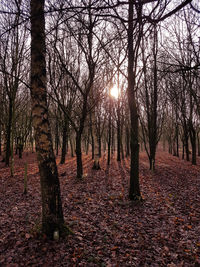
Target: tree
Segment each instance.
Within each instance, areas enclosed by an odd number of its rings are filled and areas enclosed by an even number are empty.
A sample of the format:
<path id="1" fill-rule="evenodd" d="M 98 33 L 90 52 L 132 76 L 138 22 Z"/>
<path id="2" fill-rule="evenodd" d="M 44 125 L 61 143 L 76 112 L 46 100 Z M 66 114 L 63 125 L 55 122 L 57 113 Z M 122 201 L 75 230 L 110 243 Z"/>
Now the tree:
<path id="1" fill-rule="evenodd" d="M 5 162 L 8 167 L 10 163 L 10 157 L 12 158 L 11 171 L 11 175 L 13 175 L 13 154 L 14 130 L 16 121 L 15 116 L 15 107 L 17 95 L 18 90 L 20 86 L 20 77 L 21 79 L 25 68 L 25 61 L 22 55 L 26 55 L 25 52 L 25 44 L 27 33 L 26 29 L 20 29 L 20 15 L 17 11 L 15 15 L 10 16 L 6 14 L 4 16 L 4 20 L 3 24 L 5 23 L 4 27 L 8 29 L 10 28 L 1 40 L 0 47 L 0 62 L 1 66 L 0 70 L 2 74 L 3 79 L 2 84 L 5 90 L 6 94 L 7 110 L 8 118 L 6 124 L 6 145 Z M 15 9 L 21 8 L 21 0 L 13 2 L 11 1 L 10 5 Z"/>
<path id="2" fill-rule="evenodd" d="M 63 224 L 64 223 L 59 183 L 57 167 L 53 150 L 52 139 L 50 129 L 49 118 L 47 104 L 46 79 L 46 62 L 45 57 L 46 53 L 45 42 L 45 29 L 44 6 L 44 0 L 39 1 L 35 0 L 31 0 L 31 89 L 32 109 L 33 125 L 35 133 L 36 149 L 40 176 L 42 199 L 42 230 L 49 238 L 53 238 L 53 234 L 55 230 L 62 230 Z"/>
<path id="3" fill-rule="evenodd" d="M 140 4 L 138 9 L 139 25 L 139 30 L 138 28 L 139 33 L 137 41 L 134 48 L 133 43 L 134 38 L 133 35 L 133 22 L 134 2 L 133 0 L 129 0 L 128 21 L 128 79 L 128 99 L 130 114 L 130 121 L 131 125 L 130 134 L 130 138 L 131 160 L 130 177 L 129 198 L 132 200 L 136 200 L 141 198 L 140 188 L 139 183 L 139 151 L 138 128 L 138 112 L 136 100 L 136 72 L 138 53 L 140 43 L 142 35 L 142 31 L 141 16 L 142 7 Z"/>
<path id="4" fill-rule="evenodd" d="M 142 70 L 143 78 L 140 84 L 139 96 L 139 100 L 142 108 L 140 108 L 140 120 L 142 131 L 142 138 L 144 143 L 145 149 L 149 158 L 150 170 L 155 170 L 155 165 L 156 149 L 160 138 L 162 127 L 163 122 L 166 98 L 163 92 L 163 87 L 161 83 L 162 77 L 161 75 L 158 75 L 158 68 L 159 70 L 158 62 L 159 52 L 158 45 L 158 30 L 155 24 L 147 40 L 142 39 L 142 45 L 141 50 L 142 50 L 143 72 Z M 162 58 L 162 55 L 159 57 Z"/>

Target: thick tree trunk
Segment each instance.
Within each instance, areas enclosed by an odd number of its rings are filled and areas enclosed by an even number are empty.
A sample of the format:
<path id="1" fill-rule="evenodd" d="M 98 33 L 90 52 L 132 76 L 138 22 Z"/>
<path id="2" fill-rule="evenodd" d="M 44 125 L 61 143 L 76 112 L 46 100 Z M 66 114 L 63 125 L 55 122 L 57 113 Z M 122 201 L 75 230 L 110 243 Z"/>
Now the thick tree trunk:
<path id="1" fill-rule="evenodd" d="M 53 151 L 52 136 L 51 136 L 48 112 L 47 103 L 46 80 L 46 65 L 45 56 L 46 52 L 45 43 L 45 29 L 44 6 L 44 0 L 39 1 L 37 0 L 31 0 L 31 89 L 32 109 L 33 125 L 35 133 L 36 150 L 40 176 L 42 203 L 42 230 L 49 238 L 53 238 L 53 234 L 55 230 L 62 230 L 64 221 L 61 201 L 60 188 L 57 169 L 54 152 Z"/>
<path id="2" fill-rule="evenodd" d="M 136 200 L 141 198 L 139 183 L 139 154 L 138 131 L 138 113 L 136 104 L 135 87 L 135 74 L 133 70 L 135 61 L 133 47 L 133 0 L 129 0 L 129 13 L 128 36 L 128 100 L 130 112 L 130 119 L 131 123 L 130 136 L 131 159 L 130 174 L 130 179 L 129 198 L 132 200 Z"/>

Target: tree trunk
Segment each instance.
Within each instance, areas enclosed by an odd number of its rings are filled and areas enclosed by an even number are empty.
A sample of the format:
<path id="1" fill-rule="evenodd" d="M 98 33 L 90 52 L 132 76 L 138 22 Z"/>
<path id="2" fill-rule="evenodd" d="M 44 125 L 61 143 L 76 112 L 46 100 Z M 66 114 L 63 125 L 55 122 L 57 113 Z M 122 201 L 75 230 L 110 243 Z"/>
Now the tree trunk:
<path id="1" fill-rule="evenodd" d="M 190 152 L 189 151 L 189 147 L 188 136 L 189 135 L 185 134 L 185 146 L 186 160 L 189 161 L 190 160 L 189 157 Z"/>
<path id="2" fill-rule="evenodd" d="M 132 200 L 136 200 L 141 198 L 139 183 L 139 154 L 138 131 L 138 113 L 136 104 L 135 87 L 135 79 L 136 79 L 135 75 L 136 75 L 134 71 L 133 71 L 135 59 L 134 57 L 133 44 L 133 0 L 129 0 L 129 12 L 128 35 L 128 101 L 130 112 L 130 119 L 131 123 L 130 136 L 131 159 L 130 174 L 130 179 L 129 198 Z"/>
<path id="3" fill-rule="evenodd" d="M 49 238 L 53 238 L 54 230 L 62 230 L 63 224 L 64 223 L 59 183 L 58 174 L 53 147 L 52 138 L 50 130 L 49 118 L 47 104 L 46 75 L 46 63 L 45 56 L 46 52 L 45 43 L 45 29 L 44 6 L 44 0 L 39 1 L 37 0 L 31 0 L 31 93 L 32 107 L 33 125 L 35 133 L 35 137 L 37 157 L 40 176 L 42 203 L 42 230 Z"/>
<path id="4" fill-rule="evenodd" d="M 98 143 L 99 145 L 98 139 L 98 135 L 97 131 L 96 122 L 95 110 L 94 110 L 91 115 L 92 121 L 92 131 L 93 135 L 94 147 L 94 159 L 93 166 L 92 168 L 96 170 L 99 170 L 100 168 L 99 157 L 100 159 L 99 152 L 99 148 Z"/>
<path id="5" fill-rule="evenodd" d="M 154 27 L 154 33 L 153 52 L 153 57 L 154 61 L 153 65 L 153 98 L 152 102 L 153 108 L 152 113 L 153 111 L 152 122 L 152 126 L 150 138 L 151 141 L 150 146 L 150 159 L 151 157 L 150 169 L 154 171 L 155 169 L 155 161 L 157 142 L 158 137 L 157 130 L 158 132 L 157 119 L 157 112 L 158 92 L 158 87 L 157 60 L 158 48 L 158 44 L 157 29 L 155 24 Z"/>
<path id="6" fill-rule="evenodd" d="M 195 165 L 196 165 L 196 132 L 192 124 L 190 127 L 190 139 L 192 147 L 192 164 Z"/>
<path id="7" fill-rule="evenodd" d="M 115 150 L 115 134 L 114 127 L 112 124 L 111 135 L 111 153 L 114 154 Z"/>
<path id="8" fill-rule="evenodd" d="M 123 139 L 123 123 L 121 123 L 120 139 L 121 154 L 122 159 L 124 159 L 124 152 Z"/>
<path id="9" fill-rule="evenodd" d="M 197 140 L 198 152 L 198 156 L 200 156 L 200 146 L 199 133 L 197 133 Z"/>
<path id="10" fill-rule="evenodd" d="M 94 140 L 93 133 L 92 124 L 91 113 L 90 115 L 90 129 L 91 139 L 92 153 L 92 159 L 94 159 Z"/>
<path id="11" fill-rule="evenodd" d="M 71 153 L 71 157 L 74 157 L 74 142 L 72 138 L 70 136 L 70 145 Z"/>
<path id="12" fill-rule="evenodd" d="M 184 159 L 185 152 L 185 148 L 184 137 L 182 140 L 182 159 Z"/>
<path id="13" fill-rule="evenodd" d="M 9 101 L 9 107 L 8 122 L 6 134 L 6 149 L 5 162 L 6 166 L 9 166 L 10 161 L 11 147 L 11 138 L 12 124 L 12 120 L 13 106 L 11 98 Z"/>
<path id="14" fill-rule="evenodd" d="M 90 130 L 88 127 L 88 132 L 86 140 L 86 155 L 88 155 L 89 150 L 90 136 Z"/>
<path id="15" fill-rule="evenodd" d="M 59 140 L 58 125 L 58 121 L 56 117 L 56 122 L 55 137 L 55 145 L 56 155 L 58 155 L 59 151 Z"/>
<path id="16" fill-rule="evenodd" d="M 155 171 L 155 160 L 156 150 L 156 146 L 154 142 L 152 143 L 150 143 L 150 151 L 149 160 L 150 166 L 150 170 Z"/>
<path id="17" fill-rule="evenodd" d="M 0 127 L 0 155 L 2 155 L 2 135 L 1 124 Z"/>
<path id="18" fill-rule="evenodd" d="M 95 115 L 96 113 L 94 109 L 91 114 L 91 133 L 92 139 L 93 159 L 94 159 L 92 169 L 98 170 L 100 169 L 99 158 L 100 157 L 99 154 L 99 143 L 98 132 L 96 124 L 97 123 L 96 121 L 96 117 Z M 93 94 L 93 91 L 92 92 Z"/>
<path id="19" fill-rule="evenodd" d="M 117 115 L 117 161 L 121 161 L 121 127 L 120 114 L 119 99 L 118 100 Z"/>
<path id="20" fill-rule="evenodd" d="M 169 154 L 172 154 L 172 139 L 170 138 L 168 138 L 168 150 Z"/>
<path id="21" fill-rule="evenodd" d="M 117 161 L 121 161 L 121 136 L 120 132 L 121 134 L 120 125 L 120 119 L 118 116 L 117 123 Z"/>
<path id="22" fill-rule="evenodd" d="M 102 144 L 101 139 L 101 135 L 99 132 L 98 138 L 98 142 L 99 154 L 99 158 L 101 158 L 102 154 L 101 156 L 102 153 L 101 152 L 102 148 L 101 150 Z"/>
<path id="23" fill-rule="evenodd" d="M 109 90 L 109 114 L 108 129 L 108 152 L 107 161 L 107 165 L 110 165 L 111 147 L 111 101 L 110 88 Z"/>
<path id="24" fill-rule="evenodd" d="M 76 134 L 76 152 L 77 168 L 77 177 L 78 179 L 82 179 L 83 175 L 82 157 L 81 141 L 81 135 L 78 131 Z"/>
<path id="25" fill-rule="evenodd" d="M 123 143 L 122 134 L 121 137 L 120 141 L 121 149 L 121 154 L 123 161 L 124 159 L 124 150 Z"/>
<path id="26" fill-rule="evenodd" d="M 127 125 L 126 130 L 126 157 L 129 157 L 130 155 L 130 138 L 129 129 Z"/>
<path id="27" fill-rule="evenodd" d="M 67 118 L 64 118 L 63 132 L 62 135 L 62 148 L 61 159 L 60 164 L 64 164 L 65 162 L 66 155 L 67 151 L 67 147 L 68 137 L 67 139 L 68 135 L 67 137 L 68 129 L 68 122 Z"/>
<path id="28" fill-rule="evenodd" d="M 179 128 L 177 123 L 176 128 L 176 154 L 178 158 L 179 156 Z"/>

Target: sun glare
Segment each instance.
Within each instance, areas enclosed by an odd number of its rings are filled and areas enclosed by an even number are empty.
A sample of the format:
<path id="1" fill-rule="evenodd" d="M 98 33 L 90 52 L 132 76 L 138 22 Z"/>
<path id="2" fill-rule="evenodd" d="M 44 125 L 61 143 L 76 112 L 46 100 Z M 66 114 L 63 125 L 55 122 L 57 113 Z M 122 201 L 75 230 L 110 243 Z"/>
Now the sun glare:
<path id="1" fill-rule="evenodd" d="M 112 97 L 116 98 L 116 100 L 119 96 L 119 90 L 117 86 L 115 84 L 111 89 L 110 93 Z"/>

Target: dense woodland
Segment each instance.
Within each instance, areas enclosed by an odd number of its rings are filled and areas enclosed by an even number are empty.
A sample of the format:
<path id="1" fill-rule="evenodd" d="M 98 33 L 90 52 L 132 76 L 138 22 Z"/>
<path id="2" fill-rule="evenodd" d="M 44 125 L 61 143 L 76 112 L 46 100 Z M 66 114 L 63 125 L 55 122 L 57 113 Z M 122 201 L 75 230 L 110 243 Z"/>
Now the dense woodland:
<path id="1" fill-rule="evenodd" d="M 82 184 L 87 178 L 88 168 L 84 168 L 86 159 L 90 162 L 94 180 L 105 169 L 113 169 L 113 157 L 119 163 L 126 162 L 127 166 L 125 196 L 137 206 L 144 201 L 140 186 L 140 179 L 143 169 L 139 159 L 140 152 L 145 157 L 149 170 L 145 173 L 153 177 L 159 166 L 156 153 L 158 149 L 169 153 L 175 157 L 179 157 L 186 166 L 198 165 L 200 153 L 200 6 L 198 0 L 131 0 L 127 1 L 111 0 L 87 0 L 81 1 L 55 0 L 14 0 L 8 1 L 2 0 L 0 4 L 0 143 L 1 168 L 6 168 L 9 180 L 15 178 L 19 162 L 23 160 L 24 194 L 27 194 L 28 156 L 36 153 L 39 171 L 42 213 L 42 231 L 48 238 L 57 240 L 69 231 L 63 210 L 62 195 L 59 178 L 64 176 L 67 180 L 71 170 L 66 164 L 71 159 L 75 182 Z M 147 266 L 169 266 L 165 265 L 144 265 Z M 126 264 L 123 266 L 144 266 Z M 62 168 L 62 175 L 57 167 Z"/>

